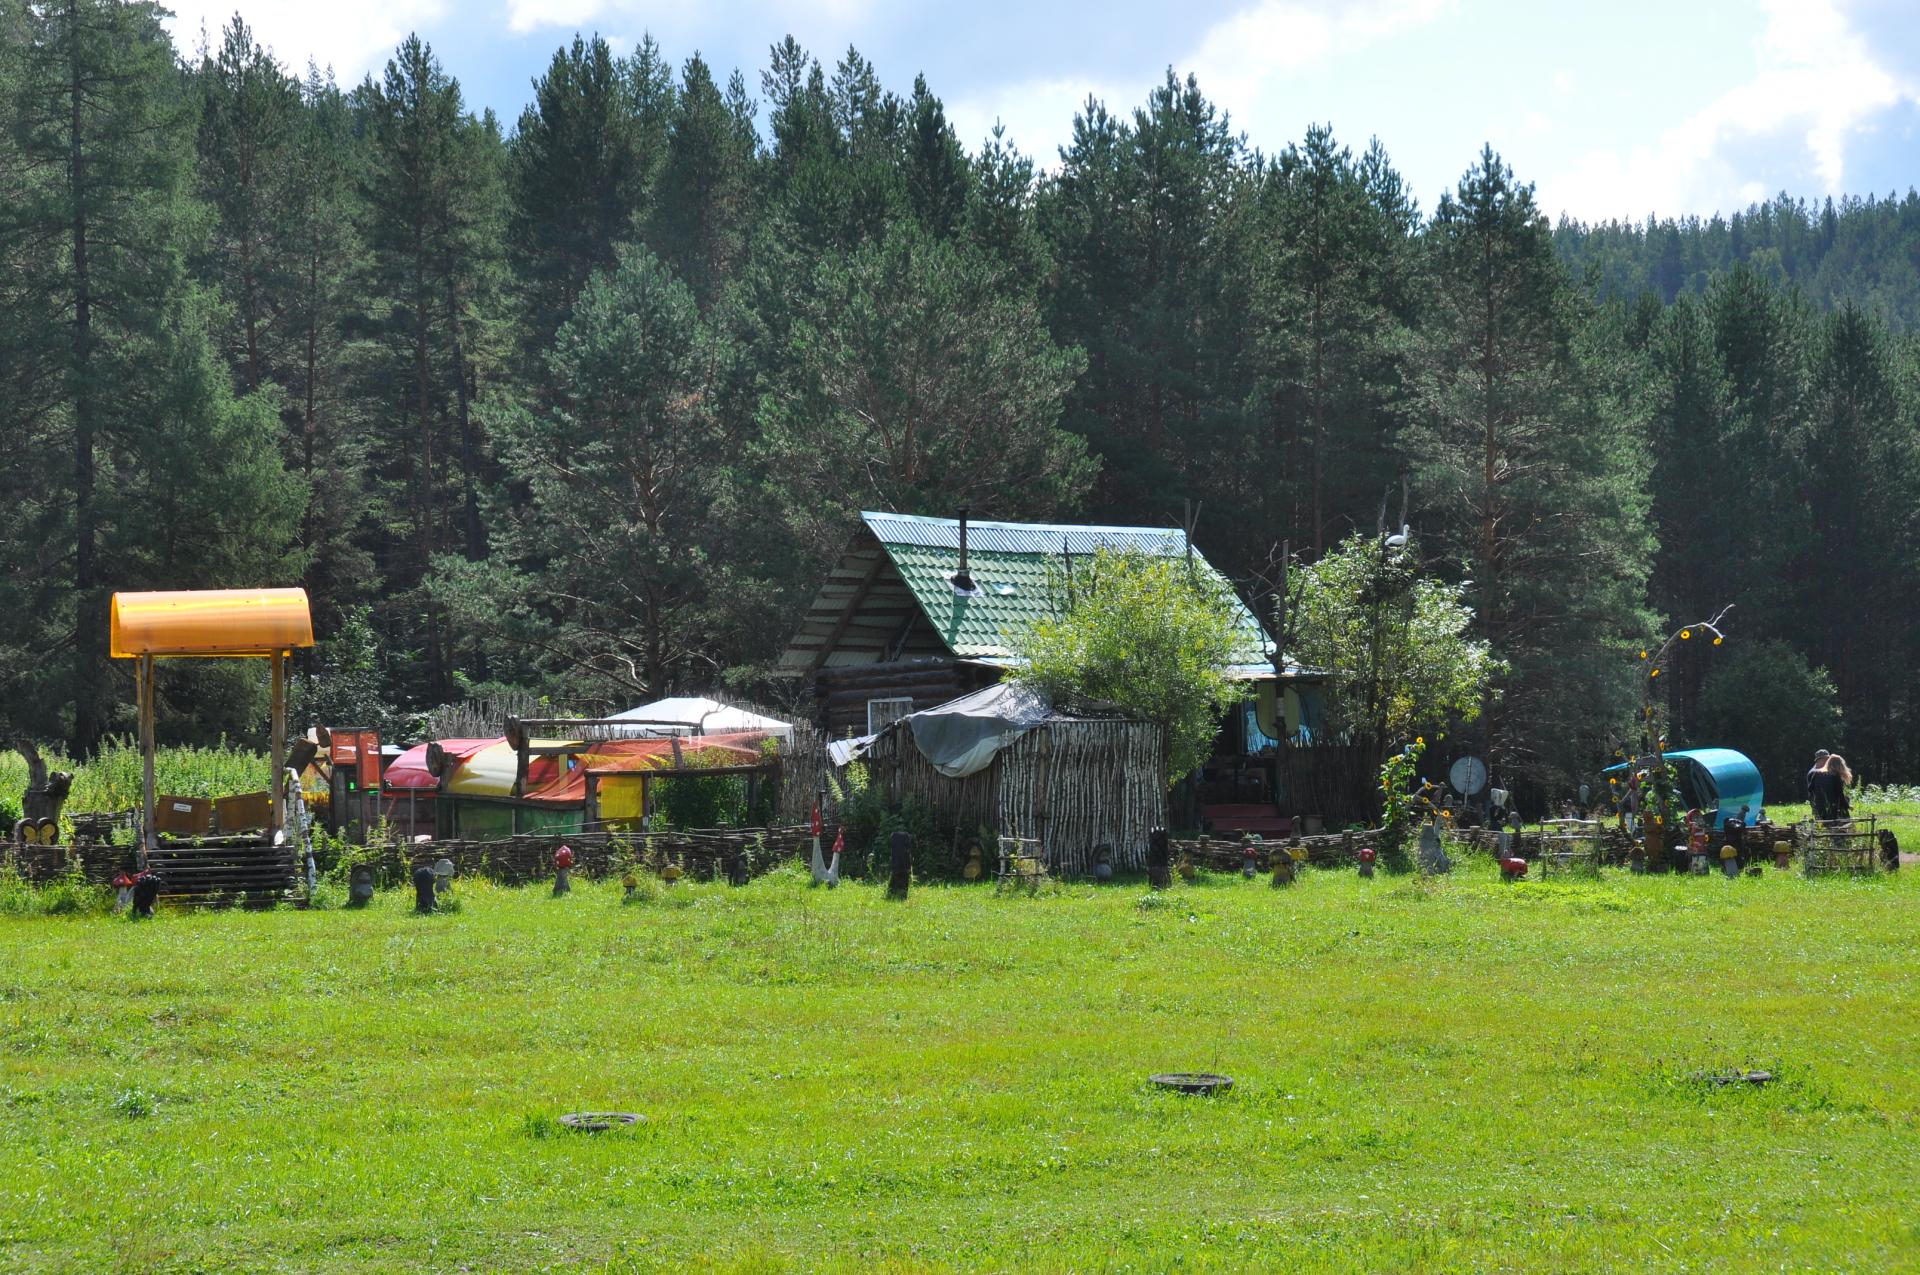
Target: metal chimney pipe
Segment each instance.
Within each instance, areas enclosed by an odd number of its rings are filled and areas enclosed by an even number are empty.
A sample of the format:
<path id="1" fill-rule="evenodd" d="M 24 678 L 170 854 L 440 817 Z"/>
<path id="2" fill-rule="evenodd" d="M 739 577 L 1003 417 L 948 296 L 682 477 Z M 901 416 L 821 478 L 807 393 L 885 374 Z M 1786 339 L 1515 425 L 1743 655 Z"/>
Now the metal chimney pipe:
<path id="1" fill-rule="evenodd" d="M 970 574 L 968 547 L 968 524 L 969 506 L 960 506 L 958 510 L 959 568 L 951 579 L 955 592 L 970 593 L 974 592 L 976 587 Z"/>

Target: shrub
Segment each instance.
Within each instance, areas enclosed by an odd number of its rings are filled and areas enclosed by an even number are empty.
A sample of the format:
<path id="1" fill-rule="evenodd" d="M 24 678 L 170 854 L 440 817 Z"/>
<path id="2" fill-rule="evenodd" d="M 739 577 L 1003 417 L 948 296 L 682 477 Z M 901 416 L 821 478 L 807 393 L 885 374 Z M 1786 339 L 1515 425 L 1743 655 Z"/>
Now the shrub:
<path id="1" fill-rule="evenodd" d="M 938 811 L 916 800 L 891 801 L 869 784 L 865 767 L 857 763 L 848 767 L 844 778 L 829 778 L 838 806 L 838 824 L 846 830 L 846 849 L 841 866 L 843 874 L 853 876 L 885 876 L 890 870 L 890 838 L 895 831 L 906 830 L 912 841 L 913 872 L 920 878 L 949 878 L 957 876 L 962 865 L 952 851 L 954 828 Z M 830 819 L 823 833 L 823 853 L 830 847 L 836 824 Z M 990 856 L 992 847 L 982 846 Z"/>
<path id="2" fill-rule="evenodd" d="M 1805 801 L 1802 776 L 1817 748 L 1844 749 L 1842 717 L 1833 683 L 1825 670 L 1813 667 L 1790 645 L 1777 639 L 1738 644 L 1717 660 L 1702 682 L 1692 743 L 1733 748 L 1751 757 L 1760 770 L 1769 796 L 1776 800 Z"/>

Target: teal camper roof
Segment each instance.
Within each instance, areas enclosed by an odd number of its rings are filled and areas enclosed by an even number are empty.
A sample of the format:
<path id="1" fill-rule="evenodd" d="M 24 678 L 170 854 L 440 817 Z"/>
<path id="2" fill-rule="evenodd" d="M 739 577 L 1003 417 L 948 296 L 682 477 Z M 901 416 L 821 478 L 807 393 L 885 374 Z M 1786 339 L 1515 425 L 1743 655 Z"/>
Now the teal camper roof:
<path id="1" fill-rule="evenodd" d="M 1742 753 L 1728 748 L 1700 748 L 1667 752 L 1663 755 L 1676 767 L 1682 800 L 1690 807 L 1716 810 L 1715 827 L 1723 825 L 1728 818 L 1739 814 L 1742 806 L 1747 806 L 1749 823 L 1764 815 L 1764 787 L 1760 773 L 1754 763 Z M 1607 768 L 1606 773 L 1625 772 L 1631 763 L 1622 763 Z"/>

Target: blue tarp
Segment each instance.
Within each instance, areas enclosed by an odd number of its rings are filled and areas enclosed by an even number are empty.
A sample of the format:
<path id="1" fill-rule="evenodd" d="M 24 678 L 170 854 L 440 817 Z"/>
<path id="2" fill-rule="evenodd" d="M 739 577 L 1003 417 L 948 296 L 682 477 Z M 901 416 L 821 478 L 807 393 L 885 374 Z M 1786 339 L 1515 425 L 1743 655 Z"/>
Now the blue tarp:
<path id="1" fill-rule="evenodd" d="M 1674 766 L 1681 799 L 1688 807 L 1714 811 L 1713 826 L 1717 829 L 1747 806 L 1746 820 L 1750 825 L 1764 816 L 1764 788 L 1761 776 L 1753 762 L 1740 752 L 1724 748 L 1703 748 L 1669 752 L 1663 755 Z M 1607 773 L 1620 773 L 1629 769 L 1626 763 L 1607 768 Z"/>

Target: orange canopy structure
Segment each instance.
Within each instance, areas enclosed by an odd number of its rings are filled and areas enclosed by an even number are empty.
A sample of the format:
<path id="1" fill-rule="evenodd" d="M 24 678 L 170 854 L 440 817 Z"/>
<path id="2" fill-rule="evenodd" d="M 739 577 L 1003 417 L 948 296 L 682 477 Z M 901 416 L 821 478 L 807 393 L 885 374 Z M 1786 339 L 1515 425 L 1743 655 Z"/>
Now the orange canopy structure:
<path id="1" fill-rule="evenodd" d="M 315 644 L 307 593 L 301 588 L 148 592 L 116 592 L 112 598 L 110 618 L 110 654 L 115 658 L 200 656 L 205 657 L 266 657 Z"/>
<path id="2" fill-rule="evenodd" d="M 147 853 L 156 847 L 154 772 L 154 659 L 177 657 L 265 657 L 271 660 L 270 778 L 272 837 L 285 837 L 285 663 L 293 648 L 314 646 L 310 607 L 304 588 L 146 592 L 115 592 L 110 607 L 110 653 L 113 658 L 137 660 L 137 686 L 143 766 L 142 867 Z"/>

